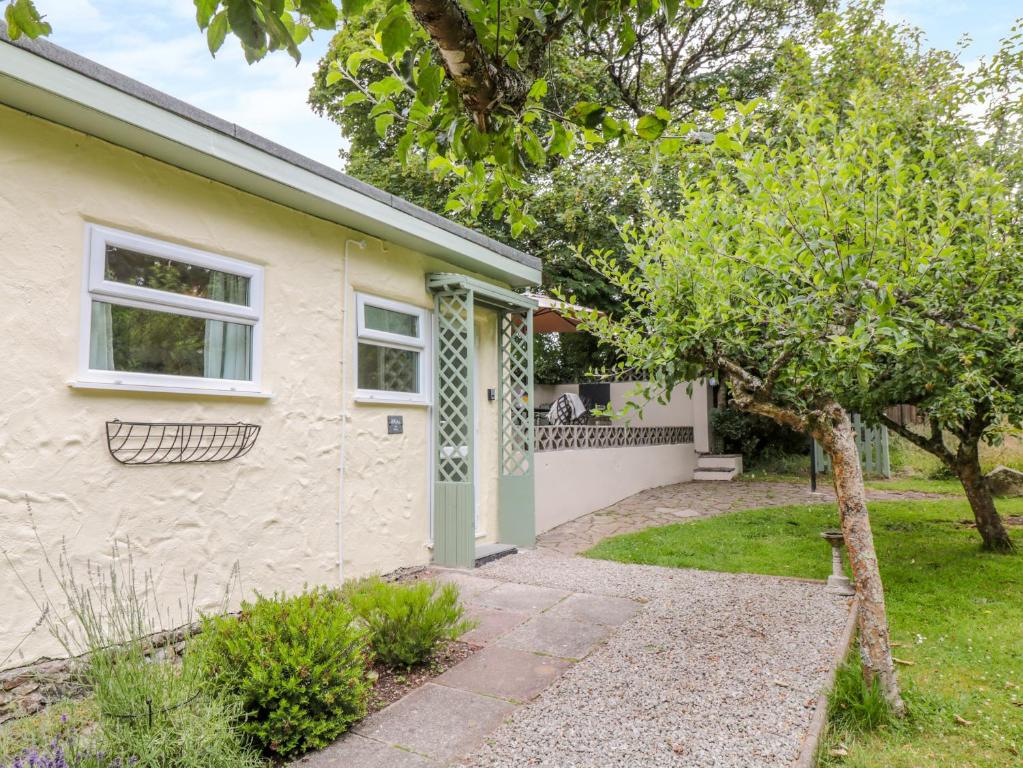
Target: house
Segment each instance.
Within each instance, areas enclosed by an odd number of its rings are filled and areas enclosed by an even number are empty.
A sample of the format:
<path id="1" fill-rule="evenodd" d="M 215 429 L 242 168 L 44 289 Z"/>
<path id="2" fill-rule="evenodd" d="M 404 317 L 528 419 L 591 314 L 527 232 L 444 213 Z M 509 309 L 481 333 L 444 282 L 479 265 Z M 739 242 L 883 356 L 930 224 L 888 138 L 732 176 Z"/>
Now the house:
<path id="1" fill-rule="evenodd" d="M 243 590 L 268 593 L 430 563 L 472 565 L 476 546 L 499 543 L 529 547 L 533 542 L 532 302 L 520 289 L 541 282 L 539 261 L 43 41 L 12 43 L 0 32 L 0 297 L 4 372 L 0 384 L 0 545 L 7 557 L 0 569 L 0 668 L 59 650 L 40 628 L 16 650 L 40 617 L 32 596 L 46 555 L 55 561 L 63 545 L 74 564 L 106 562 L 113 542 L 131 541 L 137 568 L 151 571 L 160 601 L 173 605 L 196 576 L 198 609 L 217 609 L 236 562 Z"/>

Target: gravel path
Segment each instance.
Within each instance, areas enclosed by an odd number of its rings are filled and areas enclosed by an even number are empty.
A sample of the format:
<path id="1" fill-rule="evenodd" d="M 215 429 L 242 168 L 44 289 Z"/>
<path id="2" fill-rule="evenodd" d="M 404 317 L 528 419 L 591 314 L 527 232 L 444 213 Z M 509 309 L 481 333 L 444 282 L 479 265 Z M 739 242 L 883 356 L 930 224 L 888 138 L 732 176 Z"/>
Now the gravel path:
<path id="1" fill-rule="evenodd" d="M 825 593 L 821 584 L 767 577 L 671 569 L 590 560 L 539 550 L 499 560 L 477 571 L 479 576 L 559 589 L 644 600 L 647 608 L 616 630 L 606 643 L 577 664 L 528 705 L 521 708 L 462 764 L 479 768 L 546 766 L 553 768 L 655 768 L 662 766 L 730 768 L 784 768 L 796 759 L 848 616 L 848 601 Z"/>

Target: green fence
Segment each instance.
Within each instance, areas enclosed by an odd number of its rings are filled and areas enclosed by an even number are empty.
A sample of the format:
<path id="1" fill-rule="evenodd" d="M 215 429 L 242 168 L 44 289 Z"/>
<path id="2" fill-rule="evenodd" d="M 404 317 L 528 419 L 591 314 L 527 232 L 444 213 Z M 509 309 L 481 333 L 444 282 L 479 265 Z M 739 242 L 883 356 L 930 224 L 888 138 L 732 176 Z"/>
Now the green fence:
<path id="1" fill-rule="evenodd" d="M 851 419 L 859 452 L 861 465 L 865 474 L 872 475 L 880 475 L 887 478 L 891 476 L 888 433 L 886 426 L 870 427 L 866 426 L 858 414 L 853 414 Z M 815 440 L 814 449 L 818 471 L 830 471 L 831 467 L 830 457 Z"/>

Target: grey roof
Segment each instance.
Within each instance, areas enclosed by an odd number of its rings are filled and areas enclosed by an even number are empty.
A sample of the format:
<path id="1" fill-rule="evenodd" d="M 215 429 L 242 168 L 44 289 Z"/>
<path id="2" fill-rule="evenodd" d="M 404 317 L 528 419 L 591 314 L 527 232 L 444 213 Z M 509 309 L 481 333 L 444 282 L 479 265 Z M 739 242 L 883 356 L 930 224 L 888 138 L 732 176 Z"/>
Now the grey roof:
<path id="1" fill-rule="evenodd" d="M 213 115 L 185 102 L 90 60 L 62 47 L 41 39 L 31 40 L 23 37 L 13 42 L 7 34 L 6 24 L 0 21 L 0 41 L 15 46 L 110 87 L 181 117 L 233 138 L 278 159 L 389 206 L 532 269 L 541 269 L 541 260 L 426 209 L 316 161 L 228 121 Z"/>

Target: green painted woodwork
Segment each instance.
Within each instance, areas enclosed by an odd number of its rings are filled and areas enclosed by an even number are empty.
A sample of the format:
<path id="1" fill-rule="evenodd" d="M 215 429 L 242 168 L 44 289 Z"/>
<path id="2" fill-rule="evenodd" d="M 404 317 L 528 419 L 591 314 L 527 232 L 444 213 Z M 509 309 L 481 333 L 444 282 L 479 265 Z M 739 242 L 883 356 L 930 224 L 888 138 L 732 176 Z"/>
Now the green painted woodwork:
<path id="1" fill-rule="evenodd" d="M 886 477 L 891 477 L 888 434 L 887 428 L 883 426 L 875 427 L 869 427 L 862 420 L 859 414 L 852 414 L 851 419 L 862 468 L 866 474 L 879 475 Z M 830 471 L 831 464 L 830 458 L 815 440 L 813 447 L 816 455 L 816 465 L 819 470 Z"/>
<path id="2" fill-rule="evenodd" d="M 533 353 L 532 308 L 520 313 L 502 313 L 499 317 L 498 331 L 499 353 L 499 486 L 498 537 L 501 542 L 523 547 L 532 547 L 535 543 L 533 377 Z"/>
<path id="3" fill-rule="evenodd" d="M 475 561 L 474 480 L 475 449 L 474 444 L 474 299 L 472 291 L 442 291 L 435 294 L 434 335 L 435 405 L 433 412 L 434 430 L 435 470 L 433 511 L 434 559 L 438 564 L 461 567 L 472 567 Z"/>
<path id="4" fill-rule="evenodd" d="M 475 559 L 475 447 L 474 443 L 475 407 L 475 306 L 479 304 L 498 310 L 499 500 L 497 535 L 501 543 L 532 548 L 535 542 L 533 392 L 533 351 L 532 312 L 536 302 L 510 291 L 460 274 L 429 274 L 426 285 L 435 294 L 434 341 L 435 401 L 433 411 L 435 466 L 433 505 L 434 562 L 447 566 L 472 567 Z"/>

